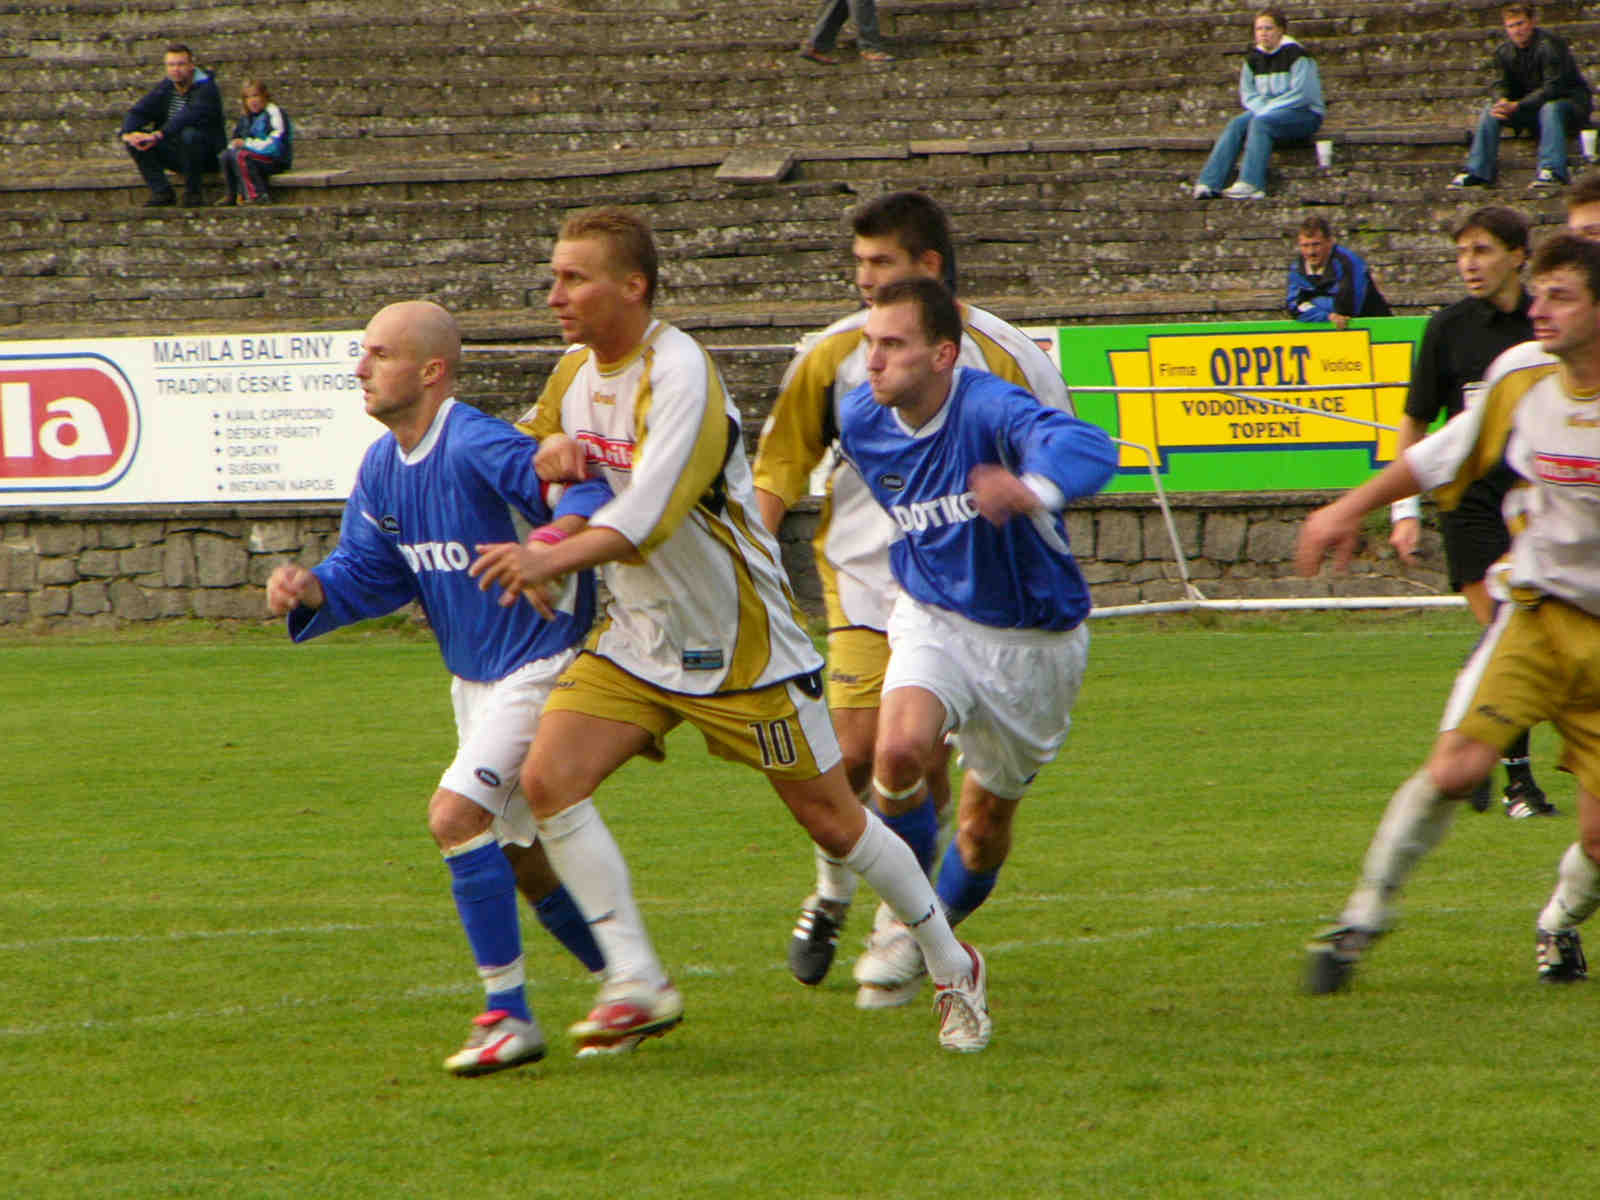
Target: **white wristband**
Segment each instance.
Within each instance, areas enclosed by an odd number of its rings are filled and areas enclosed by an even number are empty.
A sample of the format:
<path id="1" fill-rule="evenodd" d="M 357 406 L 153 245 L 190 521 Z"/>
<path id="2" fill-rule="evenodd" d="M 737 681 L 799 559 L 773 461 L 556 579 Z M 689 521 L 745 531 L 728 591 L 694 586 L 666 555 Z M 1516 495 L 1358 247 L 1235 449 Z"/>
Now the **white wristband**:
<path id="1" fill-rule="evenodd" d="M 1405 519 L 1420 519 L 1421 513 L 1420 497 L 1412 496 L 1392 503 L 1390 507 L 1390 515 L 1391 525 Z"/>
<path id="2" fill-rule="evenodd" d="M 1067 498 L 1059 486 L 1046 476 L 1035 473 L 1028 473 L 1021 476 L 1021 480 L 1034 494 L 1046 511 L 1059 512 L 1066 506 Z"/>

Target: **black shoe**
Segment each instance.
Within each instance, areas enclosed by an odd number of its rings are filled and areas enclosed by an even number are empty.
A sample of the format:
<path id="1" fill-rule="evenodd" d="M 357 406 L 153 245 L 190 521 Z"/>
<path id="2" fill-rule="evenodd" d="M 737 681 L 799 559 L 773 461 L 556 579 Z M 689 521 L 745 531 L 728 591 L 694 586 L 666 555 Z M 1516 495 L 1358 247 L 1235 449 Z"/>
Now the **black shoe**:
<path id="1" fill-rule="evenodd" d="M 1554 983 L 1566 983 L 1587 980 L 1587 966 L 1578 931 L 1574 929 L 1551 933 L 1537 928 L 1537 956 L 1538 972 L 1541 982 Z"/>
<path id="2" fill-rule="evenodd" d="M 185 192 L 182 199 L 182 206 L 186 208 L 194 208 L 203 206 L 204 202 L 203 193 L 197 191 L 195 192 Z"/>
<path id="3" fill-rule="evenodd" d="M 1507 817 L 1518 820 L 1534 817 L 1557 816 L 1559 812 L 1555 806 L 1547 801 L 1545 794 L 1532 779 L 1514 779 L 1508 781 L 1502 801 Z"/>
<path id="4" fill-rule="evenodd" d="M 1357 960 L 1381 935 L 1381 931 L 1365 929 L 1347 925 L 1337 925 L 1317 933 L 1308 945 L 1304 989 L 1308 994 L 1322 995 L 1344 990 L 1348 984 Z"/>
<path id="5" fill-rule="evenodd" d="M 1467 802 L 1475 812 L 1482 814 L 1489 810 L 1492 800 L 1492 786 L 1490 781 L 1487 777 L 1469 796 Z"/>
<path id="6" fill-rule="evenodd" d="M 1469 172 L 1461 172 L 1452 178 L 1447 186 L 1447 190 L 1461 190 L 1471 188 L 1488 187 L 1492 186 L 1492 181 L 1481 178 Z"/>
<path id="7" fill-rule="evenodd" d="M 788 946 L 787 961 L 792 974 L 802 984 L 813 986 L 825 979 L 834 959 L 838 937 L 845 923 L 849 908 L 848 903 L 820 899 L 814 894 L 804 902 Z"/>
<path id="8" fill-rule="evenodd" d="M 177 201 L 176 193 L 170 192 L 153 195 L 145 201 L 143 207 L 150 208 L 174 206 Z"/>

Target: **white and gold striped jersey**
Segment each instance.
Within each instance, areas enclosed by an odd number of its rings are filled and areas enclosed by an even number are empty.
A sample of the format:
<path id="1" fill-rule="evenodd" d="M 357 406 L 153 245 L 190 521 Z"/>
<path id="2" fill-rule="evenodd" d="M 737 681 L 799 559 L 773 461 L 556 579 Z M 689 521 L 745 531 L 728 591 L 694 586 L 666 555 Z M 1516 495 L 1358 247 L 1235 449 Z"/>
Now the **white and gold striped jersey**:
<path id="1" fill-rule="evenodd" d="M 780 497 L 788 508 L 808 493 L 811 473 L 831 454 L 822 512 L 813 545 L 831 629 L 862 627 L 884 631 L 897 590 L 889 565 L 888 544 L 899 534 L 891 518 L 879 507 L 855 469 L 831 450 L 838 434 L 838 401 L 867 379 L 863 329 L 868 309 L 863 308 L 802 341 L 784 376 L 777 401 L 763 429 L 755 463 L 755 485 Z M 1024 387 L 1049 406 L 1072 411 L 1062 374 L 1034 341 L 992 313 L 964 304 L 960 306 L 966 331 L 958 364 L 984 370 Z"/>
<path id="2" fill-rule="evenodd" d="M 1405 459 L 1424 490 L 1435 489 L 1441 507 L 1450 508 L 1467 485 L 1504 459 L 1520 479 L 1504 499 L 1503 512 L 1514 538 L 1510 550 L 1490 574 L 1491 588 L 1520 598 L 1531 592 L 1559 598 L 1600 617 L 1600 396 L 1574 396 L 1564 366 L 1532 341 L 1507 350 L 1489 367 L 1480 401 L 1471 404 L 1436 433 L 1409 448 Z"/>
<path id="3" fill-rule="evenodd" d="M 585 345 L 568 350 L 520 426 L 537 438 L 563 432 L 585 444 L 590 468 L 605 474 L 615 498 L 594 513 L 589 524 L 617 530 L 637 549 L 636 559 L 602 568 L 610 599 L 585 648 L 661 689 L 695 695 L 751 690 L 820 670 L 822 659 L 804 631 L 775 540 L 759 521 L 739 418 L 710 357 L 694 339 L 669 324 L 653 321 L 640 345 L 620 362 L 602 364 Z"/>

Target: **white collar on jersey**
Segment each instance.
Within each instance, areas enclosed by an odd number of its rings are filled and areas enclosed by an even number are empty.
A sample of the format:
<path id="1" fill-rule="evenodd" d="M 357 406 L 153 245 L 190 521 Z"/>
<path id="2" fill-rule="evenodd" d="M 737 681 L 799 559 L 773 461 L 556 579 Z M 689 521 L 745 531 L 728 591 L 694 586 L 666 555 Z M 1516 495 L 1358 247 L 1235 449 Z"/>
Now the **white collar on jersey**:
<path id="1" fill-rule="evenodd" d="M 416 465 L 426 458 L 439 438 L 447 416 L 456 403 L 452 396 L 442 403 L 427 431 L 410 453 L 406 453 L 396 444 L 397 456 L 402 464 L 408 466 Z"/>
<path id="2" fill-rule="evenodd" d="M 950 407 L 950 397 L 954 396 L 960 385 L 963 368 L 958 365 L 952 372 L 949 392 L 944 403 L 935 415 L 919 428 L 913 429 L 906 424 L 898 410 L 891 409 L 891 414 L 903 434 L 911 438 L 918 439 L 934 436 L 941 430 L 946 422 Z"/>

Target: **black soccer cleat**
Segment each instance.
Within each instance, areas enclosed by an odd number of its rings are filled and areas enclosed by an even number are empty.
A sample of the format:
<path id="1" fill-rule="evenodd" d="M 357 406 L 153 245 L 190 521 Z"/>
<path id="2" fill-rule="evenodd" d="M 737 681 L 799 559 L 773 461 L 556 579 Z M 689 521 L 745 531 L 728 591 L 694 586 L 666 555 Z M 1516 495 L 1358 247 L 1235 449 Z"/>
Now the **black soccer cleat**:
<path id="1" fill-rule="evenodd" d="M 1467 802 L 1474 811 L 1481 814 L 1487 812 L 1491 805 L 1493 797 L 1493 789 L 1490 779 L 1485 778 L 1467 798 Z"/>
<path id="2" fill-rule="evenodd" d="M 1513 779 L 1508 781 L 1502 801 L 1507 817 L 1516 820 L 1539 817 L 1559 816 L 1557 808 L 1547 800 L 1545 794 L 1532 779 Z"/>
<path id="3" fill-rule="evenodd" d="M 1365 929 L 1347 925 L 1336 925 L 1321 931 L 1308 943 L 1304 990 L 1311 995 L 1329 994 L 1343 990 L 1348 986 L 1356 961 L 1381 935 L 1381 931 Z"/>
<path id="4" fill-rule="evenodd" d="M 1554 983 L 1567 983 L 1587 980 L 1587 966 L 1578 931 L 1574 929 L 1552 933 L 1537 929 L 1537 956 L 1538 972 L 1541 982 Z"/>
<path id="5" fill-rule="evenodd" d="M 849 903 L 819 899 L 814 893 L 804 903 L 788 945 L 787 959 L 789 968 L 796 980 L 808 986 L 815 986 L 825 978 L 835 957 L 837 940 L 844 926 L 849 908 Z"/>

